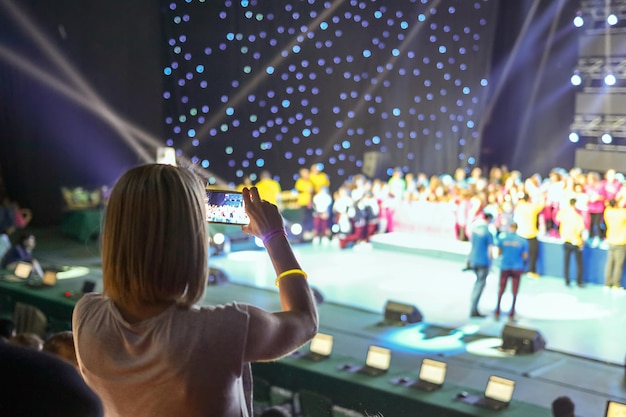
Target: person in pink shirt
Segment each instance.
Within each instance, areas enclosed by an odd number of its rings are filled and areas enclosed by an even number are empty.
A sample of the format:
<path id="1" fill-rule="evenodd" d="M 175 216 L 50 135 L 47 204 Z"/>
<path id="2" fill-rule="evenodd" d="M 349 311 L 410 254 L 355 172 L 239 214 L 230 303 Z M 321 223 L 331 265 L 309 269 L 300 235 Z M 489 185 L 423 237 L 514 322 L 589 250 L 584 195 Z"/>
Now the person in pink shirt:
<path id="1" fill-rule="evenodd" d="M 603 185 L 600 176 L 597 172 L 589 172 L 587 176 L 587 184 L 585 188 L 585 191 L 588 196 L 588 207 L 590 218 L 589 238 L 592 238 L 595 244 L 599 243 L 599 240 L 604 238 L 605 233 L 603 229 L 603 221 L 602 219 L 605 206 L 605 194 Z"/>

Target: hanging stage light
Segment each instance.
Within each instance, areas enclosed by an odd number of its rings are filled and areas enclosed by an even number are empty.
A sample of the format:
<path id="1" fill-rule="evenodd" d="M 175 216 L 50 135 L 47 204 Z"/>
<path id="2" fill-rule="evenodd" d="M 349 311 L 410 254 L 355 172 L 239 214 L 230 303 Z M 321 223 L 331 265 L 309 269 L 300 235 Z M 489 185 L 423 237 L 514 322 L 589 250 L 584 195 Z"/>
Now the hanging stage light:
<path id="1" fill-rule="evenodd" d="M 613 139 L 610 133 L 606 132 L 601 137 L 601 139 L 602 143 L 607 144 L 611 144 L 613 140 Z"/>
<path id="2" fill-rule="evenodd" d="M 576 132 L 572 132 L 569 134 L 569 138 L 570 142 L 574 143 L 578 143 L 580 139 L 579 134 Z"/>
<path id="3" fill-rule="evenodd" d="M 579 71 L 577 69 L 572 75 L 570 80 L 572 85 L 576 86 L 580 86 L 582 83 L 582 76 L 581 76 Z"/>
<path id="4" fill-rule="evenodd" d="M 613 72 L 609 72 L 605 75 L 604 80 L 605 85 L 610 86 L 611 86 L 615 85 L 616 81 L 616 78 Z"/>
<path id="5" fill-rule="evenodd" d="M 579 11 L 573 20 L 573 22 L 574 26 L 579 28 L 583 26 L 584 24 L 584 20 L 581 13 Z"/>
<path id="6" fill-rule="evenodd" d="M 617 24 L 619 20 L 617 16 L 613 13 L 607 17 L 607 23 L 612 26 L 613 26 Z"/>

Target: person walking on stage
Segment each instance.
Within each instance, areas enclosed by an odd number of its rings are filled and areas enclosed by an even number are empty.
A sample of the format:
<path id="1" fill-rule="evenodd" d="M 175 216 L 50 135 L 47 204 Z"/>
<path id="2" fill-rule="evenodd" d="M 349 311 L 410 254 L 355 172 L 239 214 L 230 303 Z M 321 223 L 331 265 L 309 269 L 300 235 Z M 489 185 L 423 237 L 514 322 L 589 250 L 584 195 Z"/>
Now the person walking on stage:
<path id="1" fill-rule="evenodd" d="M 500 258 L 500 267 L 501 267 L 497 305 L 494 314 L 495 320 L 499 320 L 501 300 L 507 284 L 508 279 L 511 278 L 512 284 L 512 295 L 513 295 L 511 307 L 509 314 L 509 320 L 513 321 L 515 318 L 515 311 L 516 301 L 520 283 L 520 279 L 525 267 L 525 262 L 528 256 L 528 241 L 517 234 L 517 223 L 512 223 L 509 227 L 509 231 L 501 233 L 498 237 L 498 255 Z"/>
<path id="2" fill-rule="evenodd" d="M 494 237 L 489 228 L 489 223 L 493 217 L 491 214 L 487 213 L 482 215 L 472 224 L 470 241 L 471 247 L 469 257 L 469 262 L 470 268 L 474 270 L 476 278 L 471 295 L 471 303 L 470 316 L 474 318 L 482 318 L 486 316 L 481 314 L 478 309 L 479 301 L 485 286 L 491 264 L 492 252 L 492 248 L 494 244 Z"/>
<path id="3" fill-rule="evenodd" d="M 605 288 L 609 288 L 618 289 L 622 288 L 621 283 L 622 279 L 624 262 L 626 257 L 626 208 L 618 207 L 617 201 L 613 199 L 609 201 L 608 206 L 604 212 L 604 219 L 606 226 L 606 242 L 609 247 L 607 260 L 605 270 Z"/>
<path id="4" fill-rule="evenodd" d="M 583 233 L 585 229 L 584 219 L 575 207 L 576 203 L 576 198 L 569 199 L 569 205 L 559 210 L 556 215 L 556 221 L 559 226 L 559 233 L 564 243 L 564 274 L 566 287 L 570 285 L 569 267 L 570 263 L 570 259 L 573 253 L 575 258 L 577 271 L 576 275 L 577 281 L 577 285 L 582 288 L 584 284 L 582 280 L 583 274 L 582 247 L 583 249 Z"/>

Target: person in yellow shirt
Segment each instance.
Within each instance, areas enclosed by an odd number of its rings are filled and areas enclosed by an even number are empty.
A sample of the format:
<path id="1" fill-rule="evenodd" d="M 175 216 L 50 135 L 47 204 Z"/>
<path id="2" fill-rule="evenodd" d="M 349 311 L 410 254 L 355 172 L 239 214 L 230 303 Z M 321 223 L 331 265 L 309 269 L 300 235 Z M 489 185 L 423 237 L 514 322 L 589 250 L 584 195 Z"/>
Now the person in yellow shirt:
<path id="1" fill-rule="evenodd" d="M 297 202 L 301 212 L 300 220 L 303 231 L 303 237 L 305 240 L 313 238 L 313 207 L 312 200 L 315 188 L 313 183 L 310 178 L 310 171 L 306 168 L 301 168 L 299 172 L 299 176 L 295 183 L 294 188 L 298 192 Z"/>
<path id="2" fill-rule="evenodd" d="M 329 189 L 330 187 L 330 181 L 328 175 L 322 171 L 321 164 L 314 164 L 310 167 L 309 174 L 309 180 L 313 183 L 314 189 L 313 194 L 317 194 L 325 187 Z"/>
<path id="3" fill-rule="evenodd" d="M 269 171 L 263 170 L 260 175 L 260 179 L 255 186 L 256 186 L 262 199 L 271 203 L 278 206 L 280 195 L 282 190 L 279 182 L 273 179 Z"/>
<path id="4" fill-rule="evenodd" d="M 555 218 L 556 222 L 559 226 L 559 233 L 563 241 L 564 249 L 564 274 L 566 286 L 570 285 L 569 267 L 571 256 L 574 255 L 577 270 L 576 275 L 577 285 L 582 288 L 584 284 L 582 280 L 583 274 L 582 247 L 583 249 L 583 233 L 585 230 L 585 226 L 583 218 L 575 208 L 576 198 L 569 199 L 569 205 L 560 209 L 557 213 Z"/>
<path id="5" fill-rule="evenodd" d="M 527 275 L 532 278 L 539 278 L 536 267 L 539 250 L 539 244 L 537 239 L 538 231 L 538 215 L 543 209 L 543 204 L 531 202 L 528 194 L 523 194 L 514 209 L 514 221 L 518 226 L 517 234 L 528 241 L 529 262 Z"/>
<path id="6" fill-rule="evenodd" d="M 609 247 L 607 261 L 605 269 L 605 286 L 612 288 L 622 288 L 622 279 L 624 262 L 626 257 L 626 208 L 619 207 L 615 199 L 609 201 L 604 213 L 604 219 L 606 227 L 606 242 Z"/>

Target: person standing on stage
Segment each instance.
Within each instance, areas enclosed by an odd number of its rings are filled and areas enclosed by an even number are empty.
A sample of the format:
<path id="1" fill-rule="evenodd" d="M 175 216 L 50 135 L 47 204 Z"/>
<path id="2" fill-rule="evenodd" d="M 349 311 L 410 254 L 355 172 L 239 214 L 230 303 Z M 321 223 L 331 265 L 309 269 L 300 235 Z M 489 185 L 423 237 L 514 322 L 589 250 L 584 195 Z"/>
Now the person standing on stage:
<path id="1" fill-rule="evenodd" d="M 295 183 L 294 188 L 297 192 L 297 203 L 300 208 L 300 222 L 302 226 L 304 240 L 310 240 L 313 236 L 313 201 L 312 201 L 315 190 L 314 185 L 310 178 L 310 171 L 306 168 L 301 168 L 299 172 L 299 176 Z"/>
<path id="2" fill-rule="evenodd" d="M 494 314 L 495 320 L 499 320 L 501 300 L 507 284 L 508 279 L 511 278 L 512 284 L 512 295 L 513 295 L 511 307 L 509 314 L 509 320 L 513 321 L 515 318 L 515 311 L 516 301 L 520 283 L 520 279 L 525 267 L 525 262 L 528 256 L 528 241 L 517 234 L 517 224 L 513 223 L 509 225 L 509 231 L 501 233 L 498 238 L 498 255 L 500 258 L 500 269 L 501 267 L 497 305 Z"/>
<path id="3" fill-rule="evenodd" d="M 569 267 L 572 254 L 574 255 L 576 261 L 577 273 L 577 285 L 582 288 L 584 284 L 582 280 L 583 274 L 582 247 L 583 249 L 583 232 L 585 232 L 585 224 L 582 216 L 576 209 L 576 198 L 569 199 L 568 206 L 560 209 L 556 215 L 556 222 L 559 226 L 559 233 L 563 241 L 564 249 L 564 274 L 566 287 L 570 285 Z"/>
<path id="4" fill-rule="evenodd" d="M 626 257 L 626 208 L 618 207 L 617 201 L 613 199 L 609 201 L 608 206 L 604 212 L 604 219 L 606 226 L 606 241 L 609 246 L 607 261 L 605 269 L 605 287 L 616 289 L 622 288 L 621 283 L 622 279 L 624 262 Z"/>
<path id="5" fill-rule="evenodd" d="M 527 240 L 528 242 L 529 261 L 528 266 L 528 276 L 536 279 L 540 277 L 537 271 L 537 261 L 539 250 L 539 243 L 537 239 L 538 232 L 538 215 L 543 209 L 543 205 L 536 202 L 531 202 L 528 194 L 524 193 L 520 198 L 514 209 L 514 221 L 518 226 L 518 235 Z"/>
<path id="6" fill-rule="evenodd" d="M 486 317 L 478 311 L 478 306 L 480 298 L 484 289 L 491 264 L 492 256 L 492 248 L 494 244 L 494 237 L 489 227 L 489 223 L 492 219 L 492 215 L 487 213 L 475 220 L 472 226 L 472 231 L 470 240 L 471 246 L 469 257 L 469 262 L 470 268 L 474 270 L 476 278 L 471 295 L 471 303 L 470 316 L 480 318 Z"/>
<path id="7" fill-rule="evenodd" d="M 323 165 L 320 163 L 318 164 L 314 164 L 310 167 L 309 174 L 309 180 L 313 183 L 314 189 L 313 193 L 314 195 L 320 192 L 324 187 L 330 190 L 330 180 L 327 174 L 321 170 Z"/>

